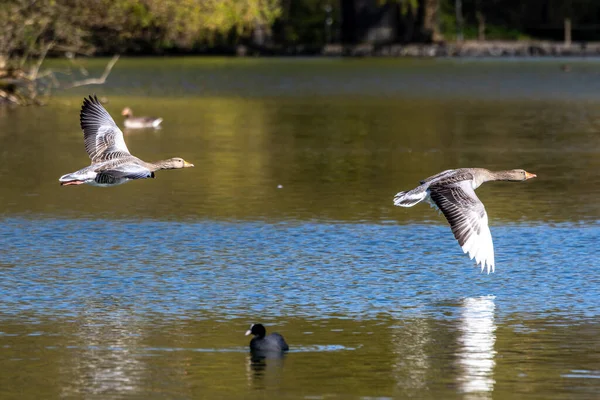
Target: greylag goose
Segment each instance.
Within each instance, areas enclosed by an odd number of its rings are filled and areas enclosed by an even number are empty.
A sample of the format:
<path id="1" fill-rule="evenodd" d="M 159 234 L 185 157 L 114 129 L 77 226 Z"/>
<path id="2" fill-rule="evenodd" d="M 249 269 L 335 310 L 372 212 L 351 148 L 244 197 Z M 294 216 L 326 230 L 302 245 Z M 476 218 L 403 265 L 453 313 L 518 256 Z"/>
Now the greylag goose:
<path id="1" fill-rule="evenodd" d="M 130 154 L 124 140 L 122 132 L 94 94 L 84 99 L 80 115 L 80 124 L 83 131 L 85 148 L 92 162 L 91 165 L 75 172 L 64 175 L 59 178 L 60 185 L 73 185 L 88 184 L 96 186 L 106 187 L 118 185 L 134 179 L 154 178 L 156 171 L 160 170 L 193 167 L 194 165 L 180 158 L 173 158 L 152 163 L 146 162 Z"/>
<path id="2" fill-rule="evenodd" d="M 481 264 L 481 271 L 486 268 L 488 273 L 495 270 L 494 251 L 492 239 L 488 224 L 488 217 L 484 206 L 475 193 L 475 189 L 485 182 L 490 181 L 524 181 L 537 176 L 521 169 L 494 172 L 481 168 L 460 168 L 462 169 L 447 170 L 421 181 L 421 185 L 412 190 L 397 193 L 394 198 L 394 205 L 404 207 L 411 207 L 424 200 L 443 213 L 449 223 L 453 233 L 464 253 L 468 253 L 471 259 L 475 258 L 476 264 Z"/>
<path id="3" fill-rule="evenodd" d="M 121 114 L 125 117 L 124 124 L 125 128 L 133 129 L 148 128 L 158 128 L 163 120 L 162 118 L 146 117 L 134 117 L 132 110 L 128 107 L 123 109 Z"/>

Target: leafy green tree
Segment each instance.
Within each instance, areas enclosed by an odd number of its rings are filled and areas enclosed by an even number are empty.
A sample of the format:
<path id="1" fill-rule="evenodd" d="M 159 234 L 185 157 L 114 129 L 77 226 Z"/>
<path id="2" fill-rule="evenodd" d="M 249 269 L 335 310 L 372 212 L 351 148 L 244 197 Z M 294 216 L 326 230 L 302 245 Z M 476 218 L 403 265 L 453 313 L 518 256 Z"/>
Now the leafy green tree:
<path id="1" fill-rule="evenodd" d="M 200 44 L 211 43 L 222 37 L 250 35 L 257 27 L 268 30 L 281 13 L 280 0 L 2 0 L 0 4 L 0 21 L 4 22 L 0 33 L 0 97 L 18 103 L 28 103 L 58 84 L 51 71 L 40 69 L 47 54 L 65 54 L 71 58 L 79 54 L 91 54 L 96 50 L 105 53 L 119 53 L 129 51 L 159 52 L 173 48 L 189 50 Z"/>

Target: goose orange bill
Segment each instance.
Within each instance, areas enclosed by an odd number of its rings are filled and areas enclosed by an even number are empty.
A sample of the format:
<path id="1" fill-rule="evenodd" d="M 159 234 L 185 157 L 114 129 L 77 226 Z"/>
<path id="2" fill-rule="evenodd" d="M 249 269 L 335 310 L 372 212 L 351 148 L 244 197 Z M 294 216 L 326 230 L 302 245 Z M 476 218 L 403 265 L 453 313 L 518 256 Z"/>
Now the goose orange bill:
<path id="1" fill-rule="evenodd" d="M 537 177 L 537 175 L 532 173 L 528 173 L 530 172 L 525 171 L 525 175 L 526 179 L 529 179 Z"/>

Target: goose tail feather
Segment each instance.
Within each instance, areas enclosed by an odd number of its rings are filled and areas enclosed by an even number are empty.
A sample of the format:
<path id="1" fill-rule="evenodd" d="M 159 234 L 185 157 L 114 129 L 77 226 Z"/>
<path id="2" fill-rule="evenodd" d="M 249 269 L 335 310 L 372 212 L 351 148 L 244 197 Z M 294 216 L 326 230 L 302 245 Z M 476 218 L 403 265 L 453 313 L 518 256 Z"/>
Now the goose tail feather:
<path id="1" fill-rule="evenodd" d="M 428 193 L 425 187 L 420 186 L 412 190 L 400 192 L 394 196 L 394 205 L 404 207 L 411 207 L 426 199 Z"/>
<path id="2" fill-rule="evenodd" d="M 86 169 L 74 172 L 63 175 L 59 178 L 60 185 L 79 184 L 78 182 L 84 183 L 95 178 L 96 173 L 92 171 L 86 171 Z"/>

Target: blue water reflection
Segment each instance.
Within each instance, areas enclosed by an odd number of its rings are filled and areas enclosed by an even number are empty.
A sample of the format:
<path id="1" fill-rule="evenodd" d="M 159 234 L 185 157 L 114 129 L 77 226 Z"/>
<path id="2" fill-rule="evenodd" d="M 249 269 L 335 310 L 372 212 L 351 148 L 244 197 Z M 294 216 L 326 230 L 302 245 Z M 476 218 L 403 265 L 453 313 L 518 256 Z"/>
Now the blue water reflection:
<path id="1" fill-rule="evenodd" d="M 595 247 L 600 236 L 600 224 L 518 224 L 493 227 L 497 266 L 495 274 L 481 274 L 461 251 L 445 225 L 351 224 L 304 222 L 180 222 L 30 218 L 4 218 L 0 225 L 0 294 L 0 314 L 65 316 L 102 310 L 102 318 L 109 318 L 113 308 L 117 319 L 120 310 L 129 309 L 140 315 L 159 315 L 163 318 L 202 318 L 209 315 L 230 318 L 257 315 L 267 320 L 282 316 L 320 318 L 337 315 L 357 317 L 375 316 L 381 313 L 402 317 L 428 314 L 441 318 L 462 318 L 457 303 L 468 297 L 495 295 L 495 318 L 515 313 L 542 314 L 572 319 L 597 317 L 600 313 L 600 278 L 592 271 L 598 263 Z"/>

